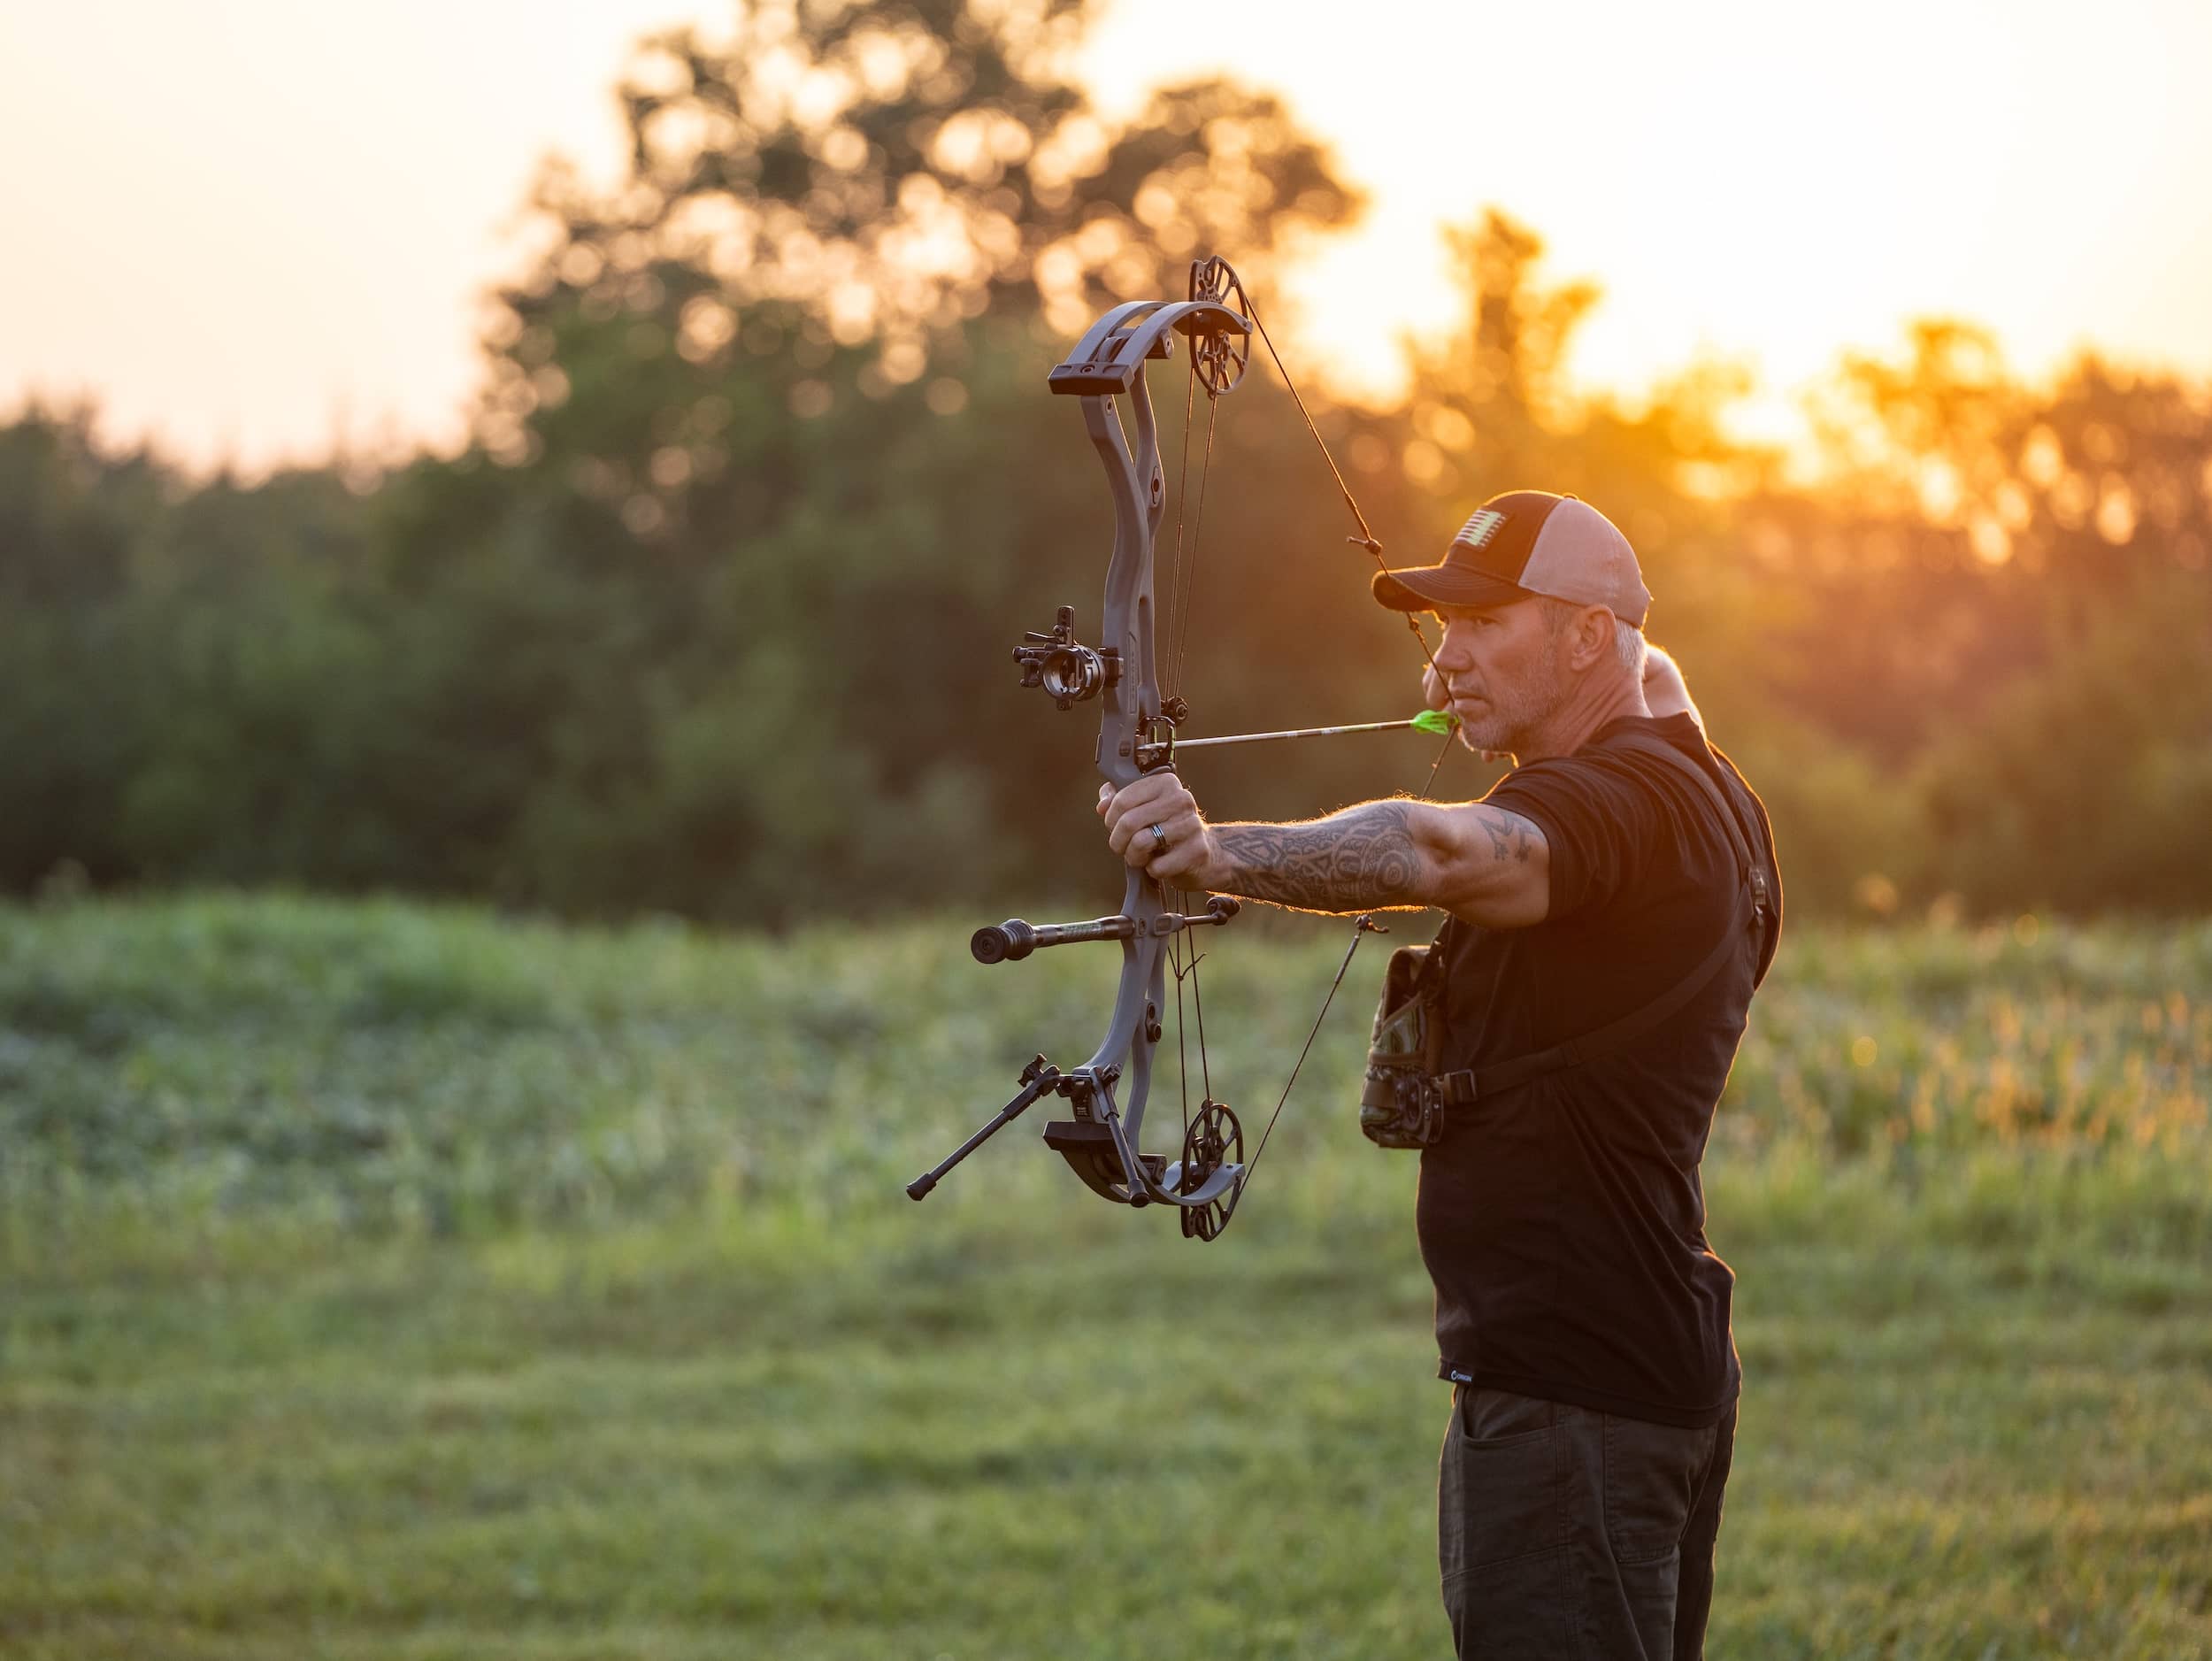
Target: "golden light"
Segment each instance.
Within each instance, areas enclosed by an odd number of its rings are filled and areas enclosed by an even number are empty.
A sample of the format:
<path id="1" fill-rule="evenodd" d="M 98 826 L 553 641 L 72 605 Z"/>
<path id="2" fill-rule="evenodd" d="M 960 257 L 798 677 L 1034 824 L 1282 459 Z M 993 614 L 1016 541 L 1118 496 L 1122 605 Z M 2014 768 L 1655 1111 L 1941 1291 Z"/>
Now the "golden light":
<path id="1" fill-rule="evenodd" d="M 1072 65 L 1110 119 L 1128 114 L 1156 86 L 1219 72 L 1278 92 L 1373 204 L 1352 235 L 1297 252 L 1271 311 L 1338 389 L 1385 397 L 1400 391 L 1402 333 L 1447 328 L 1457 305 L 1437 232 L 1495 204 L 1547 238 L 1555 278 L 1592 277 L 1606 292 L 1570 360 L 1582 383 L 1634 393 L 1701 356 L 1745 362 L 1762 378 L 1735 427 L 1755 437 L 1796 432 L 1795 389 L 1848 345 L 1886 350 L 1909 316 L 1947 314 L 1989 323 L 2016 365 L 2038 372 L 2087 341 L 2124 357 L 2212 372 L 2211 104 L 2196 85 L 2212 54 L 2212 8 L 2179 0 L 2116 0 L 2094 12 L 1879 0 L 1842 14 L 1742 0 L 1661 9 L 1621 1 L 1543 7 L 1438 7 L 1415 0 L 1369 0 L 1352 27 L 1334 0 L 1278 0 L 1212 13 L 1222 27 L 1190 30 L 1182 0 L 1116 0 Z M 512 261 L 517 213 L 543 155 L 571 155 L 586 179 L 613 178 L 624 154 L 613 84 L 631 40 L 680 21 L 720 32 L 730 9 L 704 0 L 393 1 L 365 30 L 355 16 L 273 0 L 232 0 L 219 12 L 142 4 L 119 31 L 104 8 L 13 7 L 0 14 L 0 145 L 43 163 L 0 172 L 0 212 L 37 233 L 37 255 L 0 267 L 0 409 L 34 390 L 96 393 L 117 435 L 153 431 L 193 459 L 311 458 L 351 442 L 452 440 L 478 379 L 476 297 Z M 1038 153 L 1047 192 L 1064 188 L 1109 140 L 1105 122 L 1074 122 Z M 865 329 L 877 312 L 842 288 L 864 280 L 792 246 L 792 277 L 837 293 L 840 337 Z M 945 137 L 973 171 L 1003 166 L 1014 135 L 981 112 Z M 959 266 L 963 249 L 917 200 L 909 254 L 933 271 Z M 1173 254 L 1191 234 L 1169 191 L 1139 202 L 1148 235 Z M 2117 504 L 2090 478 L 2078 511 L 2110 536 L 2154 504 Z M 654 129 L 654 154 L 679 158 L 716 135 L 674 117 Z M 839 90 L 795 75 L 783 95 L 833 122 Z M 888 86 L 910 71 L 887 55 L 864 73 Z M 703 317 L 686 348 L 712 352 L 718 327 Z M 703 219 L 696 233 L 710 249 L 741 241 Z"/>

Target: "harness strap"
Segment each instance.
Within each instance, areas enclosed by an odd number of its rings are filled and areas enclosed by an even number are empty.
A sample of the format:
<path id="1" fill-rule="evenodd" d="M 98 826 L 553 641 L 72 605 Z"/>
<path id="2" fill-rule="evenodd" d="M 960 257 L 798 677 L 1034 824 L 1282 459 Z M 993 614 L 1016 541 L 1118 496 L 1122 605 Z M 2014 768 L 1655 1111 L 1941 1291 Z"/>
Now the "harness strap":
<path id="1" fill-rule="evenodd" d="M 1770 909 L 1768 884 L 1733 808 L 1706 770 L 1678 748 L 1651 734 L 1632 731 L 1620 735 L 1609 748 L 1628 749 L 1655 759 L 1662 759 L 1695 781 L 1719 811 L 1738 864 L 1740 879 L 1727 927 L 1698 965 L 1661 996 L 1600 1028 L 1540 1050 L 1486 1066 L 1443 1074 L 1435 1082 L 1446 1104 L 1459 1106 L 1517 1088 L 1537 1077 L 1598 1059 L 1655 1029 L 1681 1011 L 1705 988 L 1735 953 L 1743 931 L 1763 919 Z"/>

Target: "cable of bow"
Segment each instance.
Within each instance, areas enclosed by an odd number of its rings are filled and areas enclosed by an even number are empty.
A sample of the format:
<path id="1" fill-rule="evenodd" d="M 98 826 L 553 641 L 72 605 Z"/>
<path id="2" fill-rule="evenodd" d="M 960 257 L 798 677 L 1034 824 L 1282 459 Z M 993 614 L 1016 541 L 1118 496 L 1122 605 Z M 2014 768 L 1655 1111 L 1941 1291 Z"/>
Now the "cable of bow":
<path id="1" fill-rule="evenodd" d="M 1308 430 L 1320 451 L 1343 501 L 1356 525 L 1358 533 L 1346 541 L 1368 551 L 1380 572 L 1388 573 L 1381 542 L 1376 538 L 1271 337 L 1257 310 L 1246 296 L 1247 313 L 1290 395 Z M 1415 611 L 1403 612 L 1426 665 L 1440 686 L 1445 682 Z M 1452 745 L 1453 734 L 1448 733 L 1432 764 L 1420 794 L 1427 796 Z"/>
<path id="2" fill-rule="evenodd" d="M 1240 1199 L 1243 1185 L 1249 1181 L 1300 1071 L 1362 940 L 1367 933 L 1388 933 L 1387 927 L 1375 922 L 1370 914 L 1361 914 L 1356 920 L 1352 938 L 1311 1027 L 1253 1155 L 1248 1163 L 1238 1189 Z"/>
<path id="3" fill-rule="evenodd" d="M 1216 259 L 1193 263 L 1190 295 L 1235 296 L 1262 341 L 1359 531 L 1347 541 L 1365 549 L 1381 571 L 1388 572 L 1382 550 L 1254 304 L 1227 262 Z M 1187 566 L 1185 562 L 1183 533 L 1190 430 L 1199 376 L 1197 353 L 1193 351 L 1187 395 L 1178 487 L 1177 533 L 1169 608 L 1171 648 L 1168 659 L 1179 687 L 1188 605 L 1195 583 L 1206 489 L 1210 475 L 1218 396 L 1210 381 L 1207 439 Z M 1352 936 L 1260 1137 L 1210 1238 L 1216 1236 L 1235 1213 L 1358 947 L 1367 934 L 1389 932 L 1367 913 L 1355 919 Z M 1189 1141 L 1190 1113 L 1187 1095 L 1187 1052 L 1184 1042 L 1182 984 L 1187 976 L 1199 1018 L 1198 1045 L 1205 1108 L 1214 1107 L 1202 1024 L 1202 996 L 1197 973 L 1201 954 L 1191 945 L 1187 965 L 1171 940 L 1169 957 L 1177 984 L 1178 1043 L 1186 1142 Z M 1440 684 L 1443 679 L 1417 615 L 1407 611 L 1406 620 L 1427 667 Z M 1454 742 L 1455 731 L 1448 726 L 1420 794 L 1427 796 Z"/>

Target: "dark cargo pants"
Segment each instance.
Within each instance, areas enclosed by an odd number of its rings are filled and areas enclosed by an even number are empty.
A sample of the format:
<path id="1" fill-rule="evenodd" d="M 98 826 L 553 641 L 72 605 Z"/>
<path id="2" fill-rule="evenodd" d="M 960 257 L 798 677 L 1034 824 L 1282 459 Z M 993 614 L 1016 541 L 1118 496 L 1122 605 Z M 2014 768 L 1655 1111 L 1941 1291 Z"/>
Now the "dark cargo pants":
<path id="1" fill-rule="evenodd" d="M 1717 1426 L 1689 1430 L 1463 1384 L 1457 1387 L 1440 1466 L 1440 1551 L 1443 1596 L 1458 1657 L 1517 1661 L 1701 1661 L 1710 1600 L 1716 1543 L 1735 1427 L 1734 1408 Z"/>

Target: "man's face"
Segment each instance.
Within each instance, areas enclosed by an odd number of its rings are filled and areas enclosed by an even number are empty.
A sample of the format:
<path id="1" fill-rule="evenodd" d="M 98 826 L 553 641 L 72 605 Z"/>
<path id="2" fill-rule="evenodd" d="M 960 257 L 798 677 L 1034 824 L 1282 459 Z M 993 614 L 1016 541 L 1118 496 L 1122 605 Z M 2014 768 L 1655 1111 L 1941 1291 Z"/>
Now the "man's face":
<path id="1" fill-rule="evenodd" d="M 1435 654 L 1435 665 L 1446 681 L 1453 712 L 1462 719 L 1464 742 L 1475 749 L 1522 753 L 1531 748 L 1530 739 L 1565 699 L 1569 681 L 1559 659 L 1565 642 L 1551 629 L 1544 607 L 1532 598 L 1471 608 L 1438 608 L 1436 614 L 1444 627 L 1443 642 Z"/>

